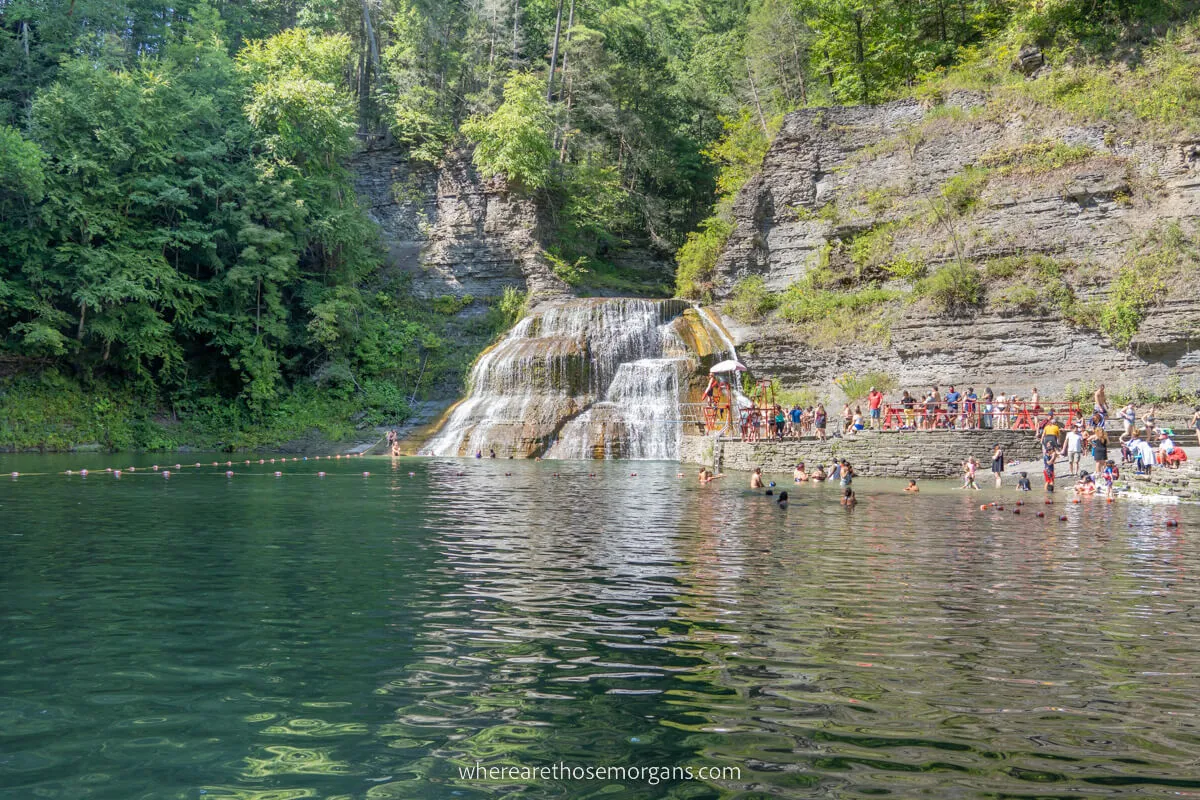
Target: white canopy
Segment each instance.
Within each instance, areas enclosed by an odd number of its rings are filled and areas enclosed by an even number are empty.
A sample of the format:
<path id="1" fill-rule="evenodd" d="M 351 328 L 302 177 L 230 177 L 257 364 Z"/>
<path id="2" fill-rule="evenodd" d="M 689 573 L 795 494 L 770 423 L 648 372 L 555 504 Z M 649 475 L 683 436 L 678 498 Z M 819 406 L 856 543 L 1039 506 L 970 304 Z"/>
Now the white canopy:
<path id="1" fill-rule="evenodd" d="M 749 370 L 746 366 L 735 360 L 726 360 L 717 364 L 710 369 L 711 374 L 730 372 L 744 372 Z"/>

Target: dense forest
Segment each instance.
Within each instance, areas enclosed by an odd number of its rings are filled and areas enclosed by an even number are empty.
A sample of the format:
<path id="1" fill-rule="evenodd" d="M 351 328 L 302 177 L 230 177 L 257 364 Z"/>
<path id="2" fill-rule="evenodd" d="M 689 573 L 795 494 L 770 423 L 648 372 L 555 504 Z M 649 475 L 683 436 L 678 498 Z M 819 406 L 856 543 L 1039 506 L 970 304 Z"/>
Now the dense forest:
<path id="1" fill-rule="evenodd" d="M 133 424 L 140 418 L 201 419 L 230 446 L 266 440 L 228 434 L 276 424 L 275 437 L 316 420 L 348 422 L 352 410 L 366 410 L 369 423 L 400 420 L 440 373 L 461 371 L 463 355 L 448 341 L 442 320 L 457 305 L 417 303 L 383 274 L 371 224 L 357 203 L 345 160 L 366 141 L 402 148 L 415 160 L 437 165 L 450 149 L 469 150 L 483 175 L 502 174 L 515 191 L 532 194 L 553 222 L 546 245 L 557 272 L 568 281 L 605 266 L 611 254 L 633 244 L 679 262 L 680 290 L 720 246 L 728 223 L 721 209 L 757 166 L 784 113 L 804 106 L 876 102 L 902 95 L 1000 41 L 1010 48 L 1029 41 L 1084 57 L 1155 32 L 1152 25 L 1186 16 L 1185 4 L 1115 0 L 243 0 L 166 3 L 161 0 L 0 0 L 0 376 L 0 423 L 6 444 L 79 440 L 82 432 L 45 432 L 57 414 L 110 446 L 174 444 Z M 475 332 L 484 342 L 520 314 L 520 297 L 496 298 Z"/>

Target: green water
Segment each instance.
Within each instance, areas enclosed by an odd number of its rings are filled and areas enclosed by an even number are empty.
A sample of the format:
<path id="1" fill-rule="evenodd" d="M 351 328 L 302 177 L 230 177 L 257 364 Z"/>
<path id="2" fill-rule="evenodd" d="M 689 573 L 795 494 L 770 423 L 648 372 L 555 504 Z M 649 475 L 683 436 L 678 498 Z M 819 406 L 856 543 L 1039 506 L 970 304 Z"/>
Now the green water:
<path id="1" fill-rule="evenodd" d="M 1199 509 L 1094 501 L 1045 507 L 1034 493 L 1020 515 L 978 510 L 996 491 L 899 493 L 899 484 L 858 480 L 861 504 L 849 514 L 837 505 L 837 488 L 792 487 L 795 501 L 785 512 L 731 480 L 700 488 L 673 465 L 356 460 L 239 466 L 232 480 L 211 466 L 178 473 L 0 478 L 0 798 L 288 798 L 661 797 L 1182 797 L 1200 795 L 1200 652 Z M 731 767 L 738 775 L 702 780 L 468 780 L 458 770 L 477 762 L 490 766 Z M 0 474 L 117 465 L 109 458 L 0 457 Z"/>

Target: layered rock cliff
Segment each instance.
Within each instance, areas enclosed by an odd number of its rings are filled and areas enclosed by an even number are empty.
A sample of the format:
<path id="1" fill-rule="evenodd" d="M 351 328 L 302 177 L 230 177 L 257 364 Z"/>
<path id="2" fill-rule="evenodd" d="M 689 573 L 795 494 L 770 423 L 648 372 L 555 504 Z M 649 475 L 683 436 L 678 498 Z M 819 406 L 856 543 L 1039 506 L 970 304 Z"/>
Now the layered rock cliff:
<path id="1" fill-rule="evenodd" d="M 1052 394 L 1072 383 L 1107 381 L 1110 386 L 1159 385 L 1177 379 L 1190 389 L 1200 378 L 1200 306 L 1193 287 L 1200 276 L 1193 265 L 1200 208 L 1200 135 L 1139 139 L 1108 125 L 1073 122 L 1040 108 L 1003 108 L 979 95 L 959 92 L 940 104 L 905 101 L 878 106 L 806 110 L 788 115 L 757 176 L 746 184 L 734 206 L 735 227 L 717 264 L 717 295 L 728 299 L 742 278 L 760 276 L 768 290 L 781 293 L 819 271 L 828 286 L 849 291 L 867 284 L 910 294 L 918 277 L 951 262 L 969 263 L 982 276 L 984 295 L 974 306 L 947 313 L 911 297 L 880 308 L 882 335 L 810 337 L 811 324 L 787 322 L 776 313 L 753 325 L 730 324 L 749 364 L 759 372 L 780 377 L 786 385 L 825 388 L 842 373 L 884 372 L 910 388 L 930 383 L 991 384 L 1027 393 L 1031 383 Z M 1118 342 L 1095 321 L 1112 297 L 1113 282 L 1123 267 L 1163 260 L 1153 302 L 1129 342 Z"/>
<path id="2" fill-rule="evenodd" d="M 451 153 L 440 169 L 409 161 L 403 149 L 387 147 L 363 150 L 350 163 L 359 197 L 378 227 L 389 268 L 410 275 L 412 292 L 427 297 L 472 295 L 477 298 L 499 296 L 507 286 L 530 292 L 533 297 L 543 299 L 568 295 L 568 286 L 554 276 L 541 245 L 539 212 L 534 201 L 512 194 L 501 179 L 485 180 L 476 172 L 467 153 Z"/>

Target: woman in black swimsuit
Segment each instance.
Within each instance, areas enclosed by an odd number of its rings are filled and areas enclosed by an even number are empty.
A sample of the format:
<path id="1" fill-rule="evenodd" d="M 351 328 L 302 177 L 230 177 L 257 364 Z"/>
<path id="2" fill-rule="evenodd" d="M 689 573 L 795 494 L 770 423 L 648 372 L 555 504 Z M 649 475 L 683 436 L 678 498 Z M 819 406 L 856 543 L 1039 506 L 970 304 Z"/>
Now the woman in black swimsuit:
<path id="1" fill-rule="evenodd" d="M 997 487 L 1001 486 L 1002 480 L 1002 474 L 1004 470 L 1004 450 L 998 443 L 994 449 L 991 464 L 991 469 L 995 478 L 995 484 Z"/>

